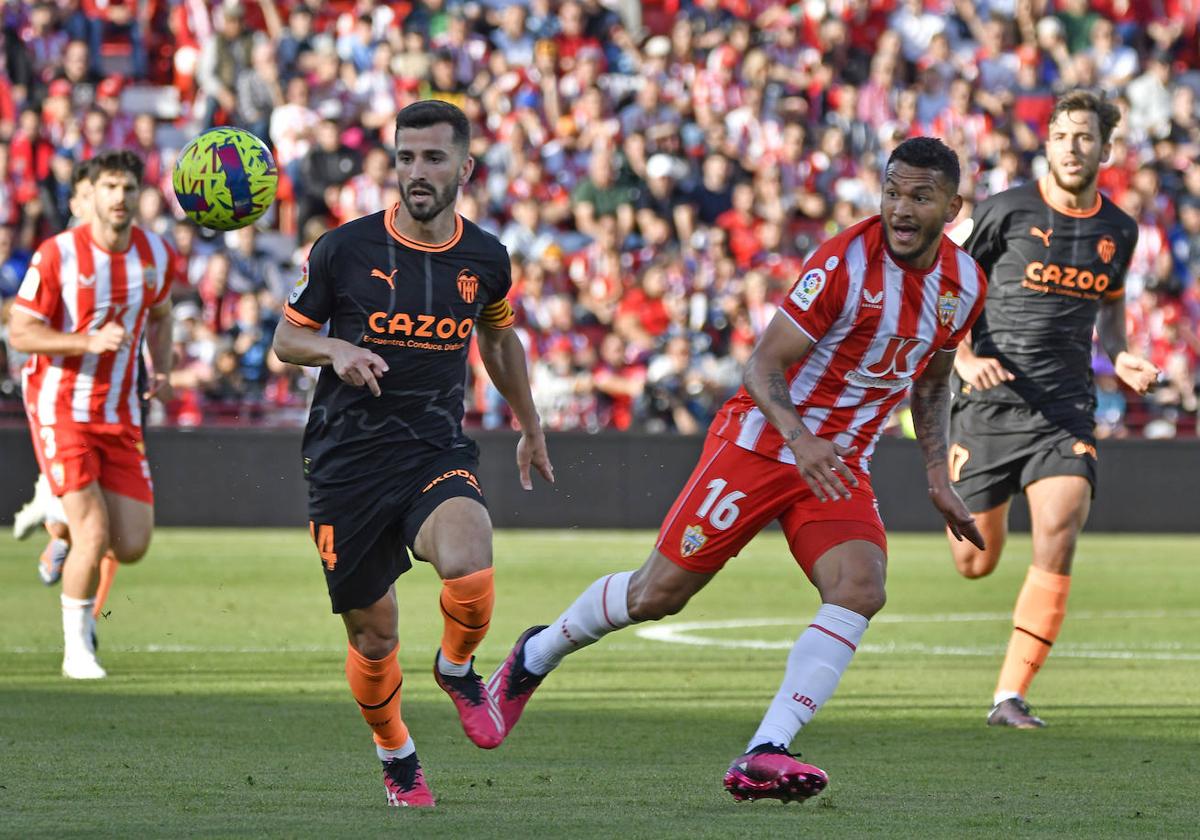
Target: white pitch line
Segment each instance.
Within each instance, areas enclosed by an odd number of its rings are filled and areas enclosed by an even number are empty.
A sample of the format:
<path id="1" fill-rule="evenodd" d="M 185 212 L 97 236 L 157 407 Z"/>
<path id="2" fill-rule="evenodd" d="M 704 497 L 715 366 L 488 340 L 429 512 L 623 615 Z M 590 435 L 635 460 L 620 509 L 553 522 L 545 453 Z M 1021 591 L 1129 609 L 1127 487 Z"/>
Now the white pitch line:
<path id="1" fill-rule="evenodd" d="M 636 634 L 639 638 L 658 642 L 727 649 L 790 650 L 795 640 L 729 639 L 698 635 L 697 631 L 787 626 L 798 629 L 800 624 L 796 619 L 774 618 L 753 618 L 660 624 L 637 628 Z M 1169 642 L 1135 646 L 1125 643 L 1103 646 L 1088 643 L 1058 645 L 1055 649 L 1055 657 L 1102 659 L 1200 661 L 1200 651 L 1185 650 L 1179 643 Z M 862 653 L 915 653 L 927 655 L 994 656 L 1003 653 L 1004 646 L 949 646 L 918 643 L 868 644 L 858 647 Z M 1011 613 L 953 613 L 949 614 L 922 614 L 880 616 L 872 623 L 914 624 L 921 623 L 957 623 L 1011 620 Z M 1199 618 L 1200 611 L 1149 610 L 1145 611 L 1081 611 L 1071 614 L 1072 621 L 1137 619 L 1148 620 Z"/>

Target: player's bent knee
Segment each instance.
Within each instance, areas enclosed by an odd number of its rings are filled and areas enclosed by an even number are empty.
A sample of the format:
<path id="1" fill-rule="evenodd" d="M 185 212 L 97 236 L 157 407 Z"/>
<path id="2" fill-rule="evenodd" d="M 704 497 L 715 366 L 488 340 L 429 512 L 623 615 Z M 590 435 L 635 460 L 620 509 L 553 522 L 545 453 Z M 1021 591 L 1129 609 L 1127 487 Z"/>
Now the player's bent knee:
<path id="1" fill-rule="evenodd" d="M 110 548 L 120 564 L 133 564 L 142 559 L 148 551 L 151 539 L 151 532 L 147 530 L 143 533 L 125 534 L 118 534 L 112 536 Z"/>
<path id="2" fill-rule="evenodd" d="M 960 574 L 967 579 L 978 579 L 991 574 L 997 566 L 1000 558 L 1000 553 L 998 549 L 994 551 L 990 548 L 984 551 L 955 552 L 954 559 L 956 567 Z"/>
<path id="3" fill-rule="evenodd" d="M 399 643 L 398 634 L 378 634 L 368 630 L 362 630 L 352 634 L 350 642 L 356 651 L 368 660 L 381 660 L 385 658 L 395 650 Z"/>
<path id="4" fill-rule="evenodd" d="M 886 591 L 881 585 L 863 587 L 841 592 L 830 602 L 849 610 L 869 619 L 881 611 L 886 603 Z"/>

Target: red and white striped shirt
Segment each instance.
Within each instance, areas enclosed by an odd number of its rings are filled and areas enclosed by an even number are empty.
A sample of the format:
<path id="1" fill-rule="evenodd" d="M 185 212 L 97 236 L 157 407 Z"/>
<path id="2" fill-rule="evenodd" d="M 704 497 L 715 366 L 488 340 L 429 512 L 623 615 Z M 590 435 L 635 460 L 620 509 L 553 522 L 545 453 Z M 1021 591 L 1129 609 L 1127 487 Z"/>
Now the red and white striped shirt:
<path id="1" fill-rule="evenodd" d="M 160 236 L 133 226 L 131 246 L 122 253 L 109 253 L 94 242 L 87 225 L 71 228 L 43 242 L 36 252 L 13 304 L 14 308 L 41 320 L 57 331 L 87 335 L 98 331 L 104 324 L 116 320 L 124 326 L 131 339 L 118 351 L 100 354 L 87 353 L 77 356 L 32 355 L 23 370 L 24 400 L 29 417 L 42 426 L 87 424 L 100 430 L 117 432 L 141 425 L 136 389 L 138 361 L 142 332 L 149 309 L 168 299 L 176 271 L 172 251 Z"/>
<path id="2" fill-rule="evenodd" d="M 810 432 L 845 446 L 857 446 L 859 455 L 849 463 L 868 473 L 870 458 L 887 417 L 906 394 L 937 351 L 953 351 L 981 312 L 986 292 L 986 277 L 972 258 L 944 235 L 936 263 L 927 271 L 917 271 L 896 261 L 887 250 L 879 215 L 852 226 L 821 245 L 806 263 L 803 275 L 792 288 L 779 311 L 815 342 L 809 353 L 786 372 L 792 400 Z M 743 387 L 722 408 L 711 425 L 712 432 L 742 447 L 786 463 L 795 463 L 794 455 Z"/>

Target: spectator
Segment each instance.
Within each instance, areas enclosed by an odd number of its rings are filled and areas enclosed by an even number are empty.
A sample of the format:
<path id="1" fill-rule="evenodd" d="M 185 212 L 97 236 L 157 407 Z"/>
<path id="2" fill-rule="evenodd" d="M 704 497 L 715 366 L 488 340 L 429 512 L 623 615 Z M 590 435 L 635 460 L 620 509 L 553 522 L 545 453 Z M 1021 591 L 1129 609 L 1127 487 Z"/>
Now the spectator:
<path id="1" fill-rule="evenodd" d="M 301 228 L 313 217 L 331 217 L 333 208 L 337 207 L 341 188 L 359 169 L 358 155 L 342 141 L 338 121 L 332 118 L 324 118 L 318 123 L 315 133 L 315 143 L 301 160 L 298 171 L 298 190 L 300 201 L 298 220 Z"/>
<path id="2" fill-rule="evenodd" d="M 616 218 L 622 236 L 627 235 L 634 228 L 634 217 L 633 202 L 636 194 L 631 187 L 618 181 L 613 159 L 609 149 L 601 145 L 592 150 L 588 164 L 587 177 L 577 186 L 572 195 L 575 229 L 590 237 L 595 237 L 598 232 L 599 219 L 608 216 Z"/>
<path id="3" fill-rule="evenodd" d="M 285 102 L 279 79 L 279 64 L 274 44 L 267 39 L 255 41 L 251 51 L 250 66 L 240 72 L 236 79 L 236 110 L 238 123 L 268 143 L 270 138 L 270 123 L 273 110 Z"/>
<path id="4" fill-rule="evenodd" d="M 201 120 L 206 127 L 218 124 L 218 120 L 230 121 L 235 118 L 238 104 L 236 87 L 240 75 L 252 66 L 253 37 L 244 27 L 242 6 L 234 2 L 225 2 L 218 10 L 219 25 L 215 35 L 204 42 L 197 73 L 197 78 L 204 97 Z"/>
<path id="5" fill-rule="evenodd" d="M 5 225 L 0 227 L 0 303 L 14 297 L 20 287 L 30 260 L 30 253 L 17 249 L 16 232 L 13 227 Z"/>

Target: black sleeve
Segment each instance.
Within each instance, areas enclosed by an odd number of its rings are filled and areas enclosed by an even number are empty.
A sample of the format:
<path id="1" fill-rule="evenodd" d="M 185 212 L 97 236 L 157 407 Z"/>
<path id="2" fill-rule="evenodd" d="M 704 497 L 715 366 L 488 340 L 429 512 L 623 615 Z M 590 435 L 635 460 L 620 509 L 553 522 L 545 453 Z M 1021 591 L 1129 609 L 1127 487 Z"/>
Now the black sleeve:
<path id="1" fill-rule="evenodd" d="M 972 215 L 972 229 L 963 247 L 982 268 L 985 274 L 990 277 L 995 262 L 1003 252 L 1005 246 L 1004 233 L 1006 221 L 1001 201 L 997 196 L 986 200 L 977 205 Z"/>
<path id="2" fill-rule="evenodd" d="M 329 235 L 325 234 L 315 242 L 308 257 L 301 269 L 301 274 L 290 294 L 283 312 L 288 321 L 296 325 L 318 329 L 331 318 L 335 297 L 335 279 L 331 270 L 331 247 Z"/>
<path id="3" fill-rule="evenodd" d="M 516 317 L 506 298 L 512 286 L 511 265 L 507 250 L 503 245 L 497 245 L 497 252 L 486 282 L 481 283 L 479 321 L 494 329 L 505 329 L 512 326 Z"/>
<path id="4" fill-rule="evenodd" d="M 1122 225 L 1122 241 L 1120 251 L 1120 262 L 1115 266 L 1105 293 L 1106 299 L 1123 295 L 1126 278 L 1139 237 L 1139 231 L 1136 221 L 1130 220 L 1128 224 Z"/>

